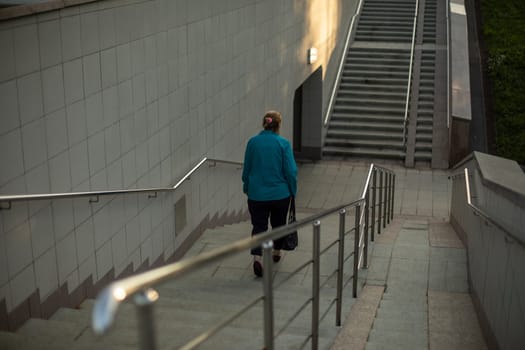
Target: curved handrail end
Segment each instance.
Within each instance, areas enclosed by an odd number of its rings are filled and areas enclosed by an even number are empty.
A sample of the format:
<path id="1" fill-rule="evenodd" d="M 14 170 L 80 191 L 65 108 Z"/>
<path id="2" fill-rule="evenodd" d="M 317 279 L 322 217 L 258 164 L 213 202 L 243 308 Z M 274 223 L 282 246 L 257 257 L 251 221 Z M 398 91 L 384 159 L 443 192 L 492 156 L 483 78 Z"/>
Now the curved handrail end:
<path id="1" fill-rule="evenodd" d="M 92 312 L 92 328 L 95 334 L 102 335 L 108 331 L 113 324 L 118 307 L 120 303 L 126 297 L 122 293 L 123 291 L 111 283 L 109 286 L 103 289 L 95 300 L 94 306 Z"/>

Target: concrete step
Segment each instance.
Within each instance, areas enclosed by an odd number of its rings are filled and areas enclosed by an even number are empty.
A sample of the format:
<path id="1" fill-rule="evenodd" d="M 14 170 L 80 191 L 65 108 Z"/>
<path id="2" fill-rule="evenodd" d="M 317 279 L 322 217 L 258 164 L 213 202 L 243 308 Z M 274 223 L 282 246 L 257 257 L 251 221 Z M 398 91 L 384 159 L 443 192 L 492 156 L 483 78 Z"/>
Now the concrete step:
<path id="1" fill-rule="evenodd" d="M 339 105 L 335 104 L 333 111 L 335 113 L 346 113 L 350 114 L 357 113 L 378 114 L 394 116 L 404 116 L 405 112 L 405 107 L 396 107 L 398 108 L 390 107 L 370 106 L 348 105 Z"/>
<path id="2" fill-rule="evenodd" d="M 327 156 L 344 157 L 372 158 L 382 159 L 386 159 L 403 160 L 405 156 L 405 152 L 397 151 L 391 149 L 373 148 L 353 148 L 325 146 L 323 149 L 323 154 Z"/>
<path id="3" fill-rule="evenodd" d="M 368 91 L 358 90 L 358 89 L 350 91 L 346 89 L 340 89 L 337 94 L 336 98 L 350 98 L 359 99 L 363 98 L 368 99 L 391 100 L 405 100 L 406 96 L 406 92 L 400 91 L 394 90 L 396 91 Z"/>
<path id="4" fill-rule="evenodd" d="M 376 115 L 378 114 L 351 114 L 333 113 L 330 121 L 337 122 L 351 122 L 355 121 L 357 122 L 361 121 L 366 122 L 390 123 L 399 124 L 404 124 L 404 117 L 402 116 Z"/>
<path id="5" fill-rule="evenodd" d="M 398 132 L 403 132 L 404 127 L 403 123 L 395 122 L 397 123 L 389 123 L 373 121 L 338 121 L 332 120 L 328 133 L 329 137 L 330 135 L 337 136 L 337 132 L 333 133 L 335 134 L 330 133 L 334 131 L 353 130 L 357 130 L 366 131 L 364 130 L 384 131 L 391 132 L 389 131 Z"/>
<path id="6" fill-rule="evenodd" d="M 365 77 L 368 79 L 372 78 L 393 79 L 401 79 L 405 78 L 408 79 L 408 70 L 404 71 L 397 72 L 393 71 L 364 71 L 358 70 L 351 69 L 347 70 L 344 70 L 342 76 L 343 78 L 352 77 Z"/>
<path id="7" fill-rule="evenodd" d="M 370 148 L 378 148 L 395 150 L 402 151 L 404 150 L 404 146 L 400 142 L 396 142 L 381 140 L 371 140 L 353 139 L 349 140 L 335 139 L 330 139 L 326 141 L 326 146 L 336 147 L 334 146 L 343 147 Z"/>
<path id="8" fill-rule="evenodd" d="M 393 87 L 398 87 L 406 90 L 407 82 L 407 78 L 391 77 L 370 77 L 358 76 L 360 77 L 352 76 L 342 76 L 341 80 L 342 84 L 363 84 L 373 86 L 380 86 L 389 85 Z"/>
<path id="9" fill-rule="evenodd" d="M 392 131 L 383 131 L 379 133 L 378 132 L 357 130 L 345 130 L 329 129 L 330 137 L 326 140 L 330 139 L 332 140 L 336 138 L 346 140 L 356 139 L 369 140 L 386 140 L 397 141 L 401 144 L 402 134 L 402 130 L 394 132 Z"/>
<path id="10" fill-rule="evenodd" d="M 381 72 L 385 71 L 392 72 L 399 72 L 406 73 L 408 70 L 408 65 L 404 64 L 404 62 L 398 63 L 392 61 L 376 62 L 363 63 L 359 62 L 360 63 L 350 60 L 346 60 L 344 67 L 345 71 L 351 72 L 352 71 L 360 71 Z"/>
<path id="11" fill-rule="evenodd" d="M 362 106 L 373 106 L 383 108 L 405 108 L 405 100 L 401 98 L 396 99 L 372 98 L 366 97 L 364 96 L 360 98 L 358 97 L 346 97 L 338 96 L 336 100 L 336 107 L 353 106 L 357 105 Z"/>

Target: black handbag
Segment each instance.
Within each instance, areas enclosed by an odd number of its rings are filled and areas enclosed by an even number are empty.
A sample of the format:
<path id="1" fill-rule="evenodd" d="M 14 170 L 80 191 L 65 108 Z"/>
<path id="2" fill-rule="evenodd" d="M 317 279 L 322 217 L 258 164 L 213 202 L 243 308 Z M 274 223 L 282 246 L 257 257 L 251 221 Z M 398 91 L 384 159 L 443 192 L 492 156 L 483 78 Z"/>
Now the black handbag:
<path id="1" fill-rule="evenodd" d="M 298 235 L 297 231 L 294 231 L 289 234 L 284 237 L 283 238 L 282 250 L 290 251 L 295 250 L 298 245 Z M 296 222 L 295 201 L 294 197 L 292 196 L 290 200 L 290 202 L 288 214 L 288 219 L 287 223 L 290 224 Z"/>

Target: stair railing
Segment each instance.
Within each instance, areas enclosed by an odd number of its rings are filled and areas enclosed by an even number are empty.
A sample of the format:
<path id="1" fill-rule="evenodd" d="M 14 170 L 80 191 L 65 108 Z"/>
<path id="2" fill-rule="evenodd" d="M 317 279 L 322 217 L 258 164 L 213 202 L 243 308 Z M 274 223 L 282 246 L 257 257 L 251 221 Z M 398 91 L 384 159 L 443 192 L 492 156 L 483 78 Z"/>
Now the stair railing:
<path id="1" fill-rule="evenodd" d="M 268 350 L 274 349 L 274 341 L 310 303 L 312 307 L 312 315 L 311 330 L 303 345 L 310 341 L 313 349 L 318 349 L 319 337 L 319 324 L 334 304 L 336 305 L 336 325 L 341 326 L 342 290 L 349 282 L 343 280 L 344 262 L 353 257 L 353 274 L 350 278 L 353 282 L 353 296 L 357 298 L 358 280 L 358 271 L 361 266 L 367 267 L 368 241 L 369 229 L 373 237 L 376 223 L 378 232 L 393 218 L 395 173 L 371 163 L 361 197 L 355 201 L 326 210 L 291 224 L 249 238 L 243 239 L 180 261 L 112 282 L 101 291 L 95 302 L 92 314 L 92 328 L 99 336 L 109 330 L 113 323 L 120 303 L 132 298 L 138 309 L 139 325 L 140 349 L 156 350 L 156 342 L 153 309 L 155 302 L 160 296 L 153 287 L 169 280 L 176 279 L 208 264 L 261 245 L 263 249 L 264 274 L 263 279 L 263 295 L 258 297 L 222 322 L 207 330 L 191 340 L 179 349 L 194 349 L 262 301 L 264 312 L 264 348 Z M 271 255 L 273 246 L 272 241 L 308 225 L 312 225 L 313 235 L 312 258 L 300 266 L 285 279 L 274 287 L 272 278 L 273 262 Z M 273 291 L 312 263 L 312 295 L 285 325 L 281 330 L 274 330 Z M 321 221 L 327 215 L 339 213 L 339 234 L 337 239 L 322 250 L 320 245 Z M 320 281 L 320 256 L 338 243 L 338 261 L 336 270 L 324 281 Z M 336 298 L 322 315 L 319 308 L 320 290 L 335 275 L 337 279 L 337 293 Z M 354 250 L 346 257 L 344 246 L 345 236 L 354 232 Z M 344 229 L 348 209 L 355 208 L 355 227 L 349 230 Z M 379 175 L 380 181 L 379 187 L 376 181 Z"/>
<path id="2" fill-rule="evenodd" d="M 215 159 L 204 157 L 175 184 L 169 187 L 158 187 L 134 189 L 105 190 L 76 192 L 54 193 L 32 194 L 0 195 L 0 210 L 7 210 L 11 208 L 13 202 L 22 201 L 44 200 L 48 200 L 66 198 L 89 197 L 91 202 L 98 202 L 100 196 L 139 193 L 151 193 L 150 197 L 155 198 L 159 192 L 168 192 L 176 190 L 198 170 L 206 163 L 211 163 L 210 167 L 216 166 L 217 163 L 228 164 L 242 166 L 243 163 L 234 161 Z"/>
<path id="3" fill-rule="evenodd" d="M 403 146 L 406 146 L 406 136 L 408 124 L 408 116 L 410 100 L 410 94 L 412 81 L 413 71 L 413 67 L 414 55 L 416 40 L 416 33 L 418 17 L 419 9 L 419 0 L 416 0 L 414 18 L 413 23 L 413 27 L 411 49 L 409 66 L 408 75 L 408 79 L 407 84 L 404 116 L 403 139 L 402 137 Z"/>
<path id="4" fill-rule="evenodd" d="M 472 209 L 475 216 L 479 216 L 485 221 L 487 225 L 491 225 L 497 228 L 506 235 L 508 236 L 510 240 L 518 243 L 523 247 L 525 247 L 525 242 L 519 237 L 514 234 L 507 228 L 502 225 L 495 220 L 488 214 L 474 204 L 472 200 L 473 197 L 471 193 L 470 179 L 469 172 L 468 168 L 464 168 L 464 173 L 460 175 L 464 175 L 467 201 L 467 205 Z"/>
<path id="5" fill-rule="evenodd" d="M 363 0 L 360 0 L 355 14 L 352 16 L 349 28 L 347 34 L 344 47 L 342 52 L 341 59 L 339 63 L 338 69 L 330 97 L 325 116 L 324 123 L 324 127 L 328 126 L 329 119 L 335 99 L 335 95 L 336 95 L 344 65 L 347 55 L 348 48 L 349 46 L 354 24 L 357 16 L 360 15 L 362 8 Z"/>

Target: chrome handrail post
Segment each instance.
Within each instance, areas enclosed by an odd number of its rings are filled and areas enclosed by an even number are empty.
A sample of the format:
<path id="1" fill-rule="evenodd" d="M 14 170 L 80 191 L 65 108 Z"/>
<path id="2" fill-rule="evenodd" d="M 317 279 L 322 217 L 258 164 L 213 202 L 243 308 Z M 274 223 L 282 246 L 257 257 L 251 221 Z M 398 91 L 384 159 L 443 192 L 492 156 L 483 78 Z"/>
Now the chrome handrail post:
<path id="1" fill-rule="evenodd" d="M 346 209 L 342 208 L 339 212 L 339 234 L 338 257 L 337 280 L 336 312 L 336 326 L 341 326 L 342 300 L 343 279 L 344 267 L 344 257 L 345 231 L 345 227 Z"/>
<path id="2" fill-rule="evenodd" d="M 387 197 L 386 206 L 386 210 L 385 214 L 386 218 L 386 223 L 389 224 L 390 222 L 390 198 L 392 195 L 392 175 L 389 171 L 388 173 L 387 192 L 388 193 Z"/>
<path id="3" fill-rule="evenodd" d="M 376 187 L 377 183 L 376 179 L 377 169 L 374 168 L 373 172 L 372 191 L 372 210 L 371 237 L 371 241 L 375 241 L 375 231 L 376 215 L 375 217 L 376 209 L 376 196 L 377 198 Z"/>
<path id="4" fill-rule="evenodd" d="M 319 321 L 320 283 L 320 227 L 321 223 L 318 219 L 313 222 L 313 257 L 312 255 L 313 263 L 312 290 L 312 350 L 317 350 L 319 341 Z"/>
<path id="5" fill-rule="evenodd" d="M 387 173 L 385 172 L 385 179 L 384 185 L 385 187 L 383 192 L 384 198 L 382 199 L 383 209 L 382 211 L 383 215 L 383 228 L 386 228 L 386 220 L 388 215 L 387 210 L 387 197 L 388 193 L 387 186 L 388 186 Z"/>
<path id="6" fill-rule="evenodd" d="M 137 313 L 139 329 L 139 349 L 144 350 L 155 350 L 156 348 L 155 330 L 153 308 L 155 302 L 159 296 L 157 292 L 153 289 L 147 289 L 136 294 L 133 299 L 137 309 Z"/>
<path id="7" fill-rule="evenodd" d="M 378 212 L 378 234 L 381 234 L 382 220 L 382 209 L 383 189 L 383 171 L 379 169 L 379 185 Z"/>
<path id="8" fill-rule="evenodd" d="M 273 241 L 267 241 L 262 244 L 263 252 L 263 262 L 264 266 L 263 281 L 264 303 L 264 335 L 265 349 L 270 350 L 274 350 L 274 325 L 273 302 L 273 288 L 272 284 L 273 276 L 273 262 L 272 257 Z"/>
<path id="9" fill-rule="evenodd" d="M 394 172 L 393 176 L 392 187 L 391 208 L 391 213 L 390 211 L 391 219 L 392 221 L 393 219 L 394 213 L 394 209 L 395 187 L 395 182 L 396 176 Z"/>
<path id="10" fill-rule="evenodd" d="M 368 268 L 368 242 L 369 234 L 368 230 L 369 222 L 369 191 L 367 191 L 367 193 L 365 197 L 365 208 L 364 206 L 365 213 L 364 218 L 365 216 L 364 229 L 364 262 L 363 264 L 364 268 Z"/>
<path id="11" fill-rule="evenodd" d="M 353 297 L 356 298 L 357 296 L 357 289 L 358 271 L 359 259 L 360 251 L 359 253 L 360 230 L 360 220 L 361 204 L 356 205 L 355 218 L 354 241 L 354 253 L 353 276 Z"/>

